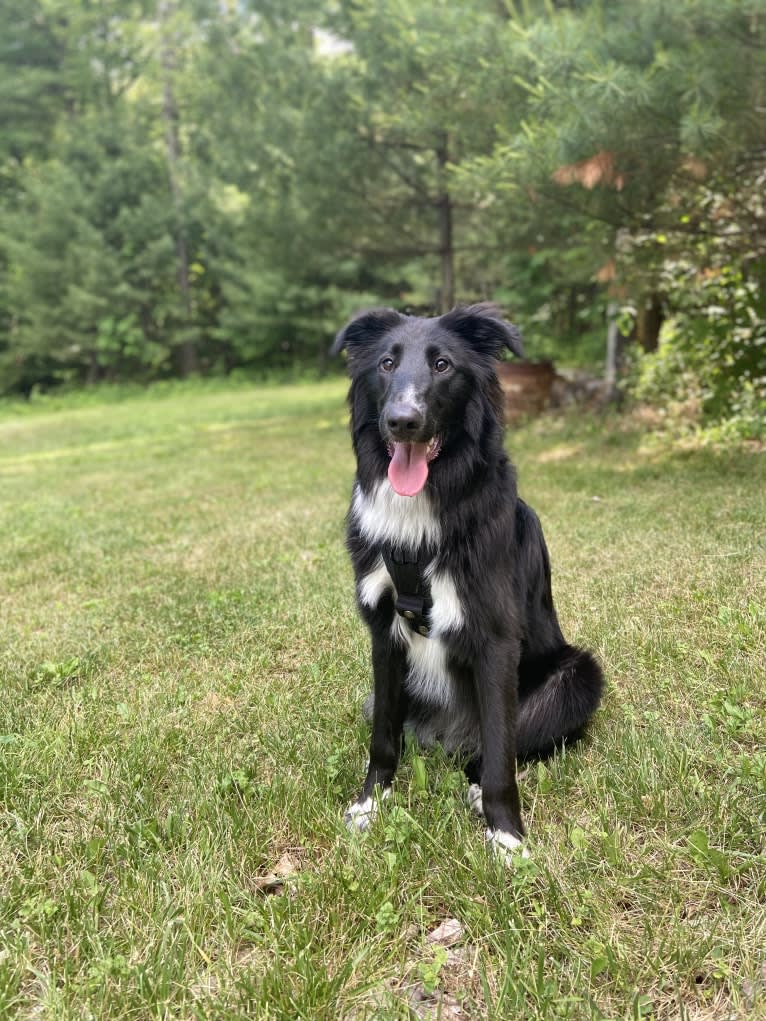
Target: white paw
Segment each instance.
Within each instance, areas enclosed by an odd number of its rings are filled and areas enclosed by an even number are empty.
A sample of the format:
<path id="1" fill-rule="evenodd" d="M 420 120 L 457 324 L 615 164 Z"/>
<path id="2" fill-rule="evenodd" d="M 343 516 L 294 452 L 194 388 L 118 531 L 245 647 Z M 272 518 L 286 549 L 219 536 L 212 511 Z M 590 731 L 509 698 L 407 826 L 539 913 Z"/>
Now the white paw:
<path id="1" fill-rule="evenodd" d="M 483 810 L 482 789 L 479 784 L 473 783 L 469 785 L 466 797 L 469 808 L 479 817 L 483 817 L 484 813 Z"/>
<path id="2" fill-rule="evenodd" d="M 371 826 L 377 814 L 378 808 L 378 802 L 387 799 L 391 794 L 391 787 L 380 790 L 378 797 L 372 796 L 351 803 L 344 814 L 344 821 L 348 829 L 352 831 L 364 832 Z"/>
<path id="3" fill-rule="evenodd" d="M 487 828 L 486 833 L 486 840 L 488 845 L 492 850 L 505 864 L 512 864 L 514 858 L 520 857 L 524 859 L 529 859 L 529 852 L 521 840 L 509 832 L 501 830 L 494 830 Z"/>

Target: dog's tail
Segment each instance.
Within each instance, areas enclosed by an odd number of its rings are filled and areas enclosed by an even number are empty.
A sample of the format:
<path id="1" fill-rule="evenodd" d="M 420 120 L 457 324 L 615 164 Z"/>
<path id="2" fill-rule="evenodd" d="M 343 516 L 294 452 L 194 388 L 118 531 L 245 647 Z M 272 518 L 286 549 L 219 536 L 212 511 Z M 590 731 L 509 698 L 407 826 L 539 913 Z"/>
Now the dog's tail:
<path id="1" fill-rule="evenodd" d="M 574 741 L 581 737 L 588 722 L 598 707 L 603 692 L 604 680 L 600 665 L 591 652 L 565 644 L 549 654 L 522 661 L 520 668 L 520 691 L 517 722 L 517 754 L 520 759 L 547 755 L 562 744 Z"/>

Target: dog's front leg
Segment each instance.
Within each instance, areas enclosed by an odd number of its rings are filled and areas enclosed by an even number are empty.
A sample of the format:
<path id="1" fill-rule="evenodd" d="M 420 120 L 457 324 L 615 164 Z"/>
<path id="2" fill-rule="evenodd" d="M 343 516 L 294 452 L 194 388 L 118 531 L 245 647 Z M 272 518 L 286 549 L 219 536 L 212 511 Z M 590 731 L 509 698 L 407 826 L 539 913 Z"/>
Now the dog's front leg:
<path id="1" fill-rule="evenodd" d="M 374 681 L 374 699 L 369 764 L 362 790 L 357 800 L 350 805 L 344 816 L 347 827 L 366 831 L 376 815 L 375 787 L 379 787 L 381 800 L 390 795 L 392 781 L 399 761 L 407 702 L 404 680 L 406 657 L 403 647 L 392 641 L 389 630 L 372 630 L 372 658 Z"/>
<path id="2" fill-rule="evenodd" d="M 479 709 L 482 748 L 481 787 L 480 794 L 482 809 L 488 825 L 486 836 L 491 845 L 501 853 L 510 852 L 521 846 L 524 830 L 521 814 L 520 798 L 516 778 L 516 739 L 517 675 L 519 659 L 519 644 L 512 641 L 496 642 L 487 645 L 483 650 L 474 679 Z"/>

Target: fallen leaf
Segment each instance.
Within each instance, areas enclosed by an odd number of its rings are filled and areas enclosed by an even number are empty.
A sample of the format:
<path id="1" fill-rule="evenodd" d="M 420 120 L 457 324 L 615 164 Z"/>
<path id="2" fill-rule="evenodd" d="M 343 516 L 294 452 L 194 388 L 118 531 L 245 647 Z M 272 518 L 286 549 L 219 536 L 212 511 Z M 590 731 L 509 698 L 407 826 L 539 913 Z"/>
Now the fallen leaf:
<path id="1" fill-rule="evenodd" d="M 464 933 L 464 929 L 461 923 L 455 918 L 448 918 L 426 936 L 426 943 L 447 947 L 453 946 L 463 938 Z"/>
<path id="2" fill-rule="evenodd" d="M 269 894 L 276 894 L 282 892 L 288 877 L 296 874 L 299 870 L 299 864 L 287 851 L 279 860 L 272 871 L 262 876 L 255 877 L 254 882 L 255 888 Z"/>
<path id="3" fill-rule="evenodd" d="M 253 882 L 256 889 L 266 893 L 279 893 L 283 889 L 284 883 L 284 878 L 276 876 L 273 872 L 265 875 L 256 877 Z"/>
<path id="4" fill-rule="evenodd" d="M 285 877 L 299 871 L 299 863 L 288 853 L 284 853 L 274 868 L 274 875 L 281 877 Z"/>

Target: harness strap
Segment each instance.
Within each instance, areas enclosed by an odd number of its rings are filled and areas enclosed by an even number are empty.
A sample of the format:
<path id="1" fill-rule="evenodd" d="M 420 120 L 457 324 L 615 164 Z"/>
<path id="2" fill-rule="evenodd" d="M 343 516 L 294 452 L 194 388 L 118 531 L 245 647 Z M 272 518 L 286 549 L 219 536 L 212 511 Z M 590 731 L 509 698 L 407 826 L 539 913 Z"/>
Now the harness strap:
<path id="1" fill-rule="evenodd" d="M 391 548 L 384 548 L 382 554 L 386 568 L 393 581 L 397 595 L 395 606 L 396 610 L 413 631 L 425 637 L 430 635 L 429 613 L 432 607 L 430 588 L 424 574 L 426 562 L 416 559 L 408 559 L 402 554 L 395 553 Z"/>

